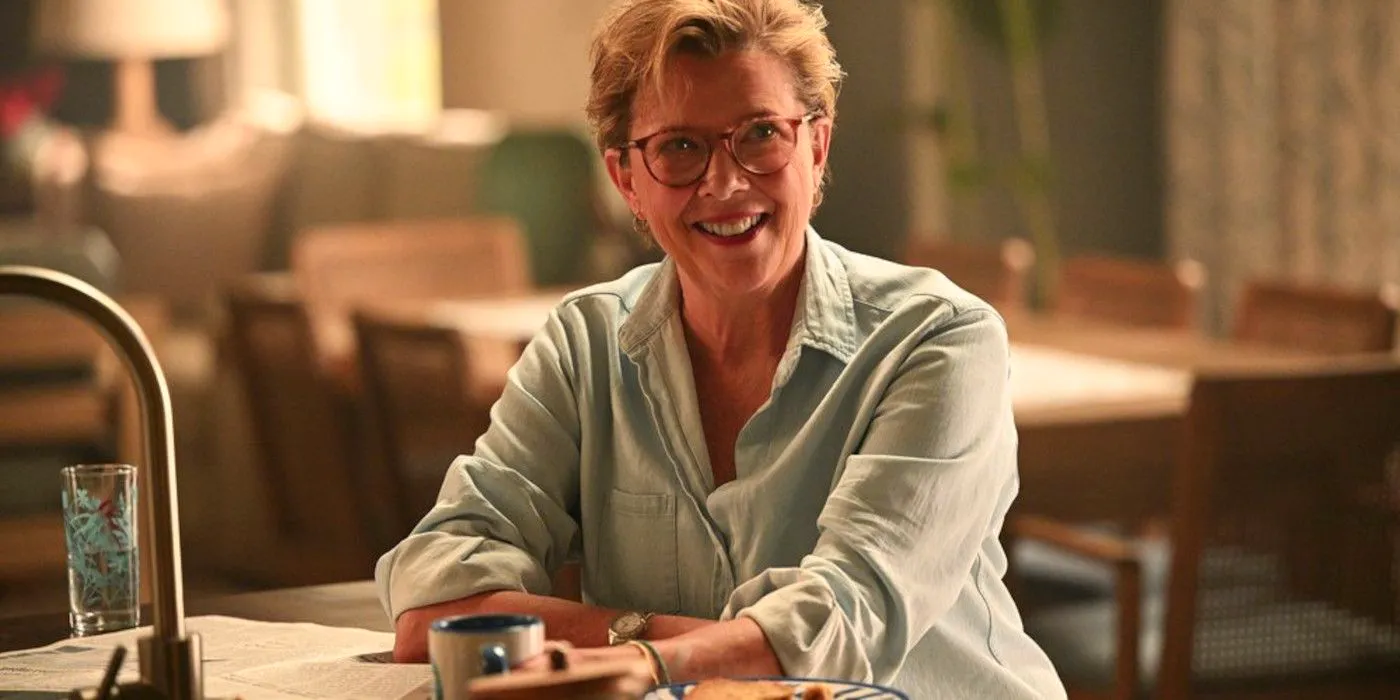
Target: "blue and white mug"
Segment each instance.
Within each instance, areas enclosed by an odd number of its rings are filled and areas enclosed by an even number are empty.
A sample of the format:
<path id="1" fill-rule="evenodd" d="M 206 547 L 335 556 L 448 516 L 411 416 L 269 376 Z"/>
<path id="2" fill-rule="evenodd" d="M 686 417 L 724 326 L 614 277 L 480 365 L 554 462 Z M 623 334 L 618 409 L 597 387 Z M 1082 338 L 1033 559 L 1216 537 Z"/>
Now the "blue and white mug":
<path id="1" fill-rule="evenodd" d="M 434 679 L 434 700 L 459 700 L 466 697 L 466 687 L 469 681 L 480 676 L 507 673 L 512 666 L 541 654 L 545 649 L 545 634 L 543 621 L 535 616 L 508 614 L 454 615 L 437 619 L 430 626 L 428 643 L 429 657 Z"/>

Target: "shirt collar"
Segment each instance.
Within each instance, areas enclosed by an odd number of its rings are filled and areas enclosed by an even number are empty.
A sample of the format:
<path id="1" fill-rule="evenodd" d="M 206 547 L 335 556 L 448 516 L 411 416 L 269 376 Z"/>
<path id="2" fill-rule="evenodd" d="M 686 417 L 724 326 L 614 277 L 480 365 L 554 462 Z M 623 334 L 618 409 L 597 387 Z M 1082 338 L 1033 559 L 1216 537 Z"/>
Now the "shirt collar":
<path id="1" fill-rule="evenodd" d="M 808 227 L 806 234 L 807 238 L 806 267 L 789 345 L 800 344 L 826 351 L 843 362 L 849 362 L 857 347 L 855 313 L 850 284 L 845 264 L 835 250 L 821 239 L 813 228 Z"/>
<path id="2" fill-rule="evenodd" d="M 804 345 L 825 351 L 844 362 L 849 361 L 857 346 L 853 300 L 845 264 L 809 225 L 806 231 L 805 268 L 788 348 Z M 668 255 L 640 293 L 636 303 L 618 330 L 621 350 L 635 360 L 678 310 L 678 278 L 674 262 Z"/>

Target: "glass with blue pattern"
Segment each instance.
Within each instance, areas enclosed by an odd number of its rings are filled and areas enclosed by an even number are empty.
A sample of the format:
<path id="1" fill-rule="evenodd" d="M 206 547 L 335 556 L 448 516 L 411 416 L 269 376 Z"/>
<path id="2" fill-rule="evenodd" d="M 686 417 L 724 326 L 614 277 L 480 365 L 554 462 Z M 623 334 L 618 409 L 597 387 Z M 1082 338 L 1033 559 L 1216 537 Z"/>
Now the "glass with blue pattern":
<path id="1" fill-rule="evenodd" d="M 62 504 L 66 544 L 71 628 L 75 636 L 98 634 L 139 626 L 140 621 L 139 557 L 137 531 L 138 510 L 136 469 L 129 464 L 70 465 L 62 469 Z"/>

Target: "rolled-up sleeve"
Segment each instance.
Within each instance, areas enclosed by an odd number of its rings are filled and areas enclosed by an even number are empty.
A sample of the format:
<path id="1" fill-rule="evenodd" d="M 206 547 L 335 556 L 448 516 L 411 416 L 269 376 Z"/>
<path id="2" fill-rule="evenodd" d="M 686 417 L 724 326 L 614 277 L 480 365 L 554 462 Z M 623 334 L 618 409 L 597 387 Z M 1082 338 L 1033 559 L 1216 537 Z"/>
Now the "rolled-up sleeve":
<path id="1" fill-rule="evenodd" d="M 515 590 L 548 595 L 552 572 L 576 554 L 579 527 L 577 521 L 580 423 L 572 378 L 575 374 L 562 309 L 555 312 L 510 372 L 504 394 L 492 408 L 490 429 L 478 440 L 474 454 L 457 458 L 448 469 L 436 503 L 410 535 L 379 559 L 375 574 L 381 602 L 392 620 L 408 609 L 496 590 Z"/>
<path id="2" fill-rule="evenodd" d="M 980 546 L 998 529 L 1005 490 L 1014 489 L 1016 439 L 1008 392 L 1008 343 L 1004 323 L 992 311 L 976 310 L 958 315 L 916 341 L 876 404 L 865 437 L 846 462 L 818 519 L 819 536 L 815 549 L 794 568 L 770 569 L 736 588 L 723 617 L 749 617 L 760 625 L 788 676 L 847 678 L 887 684 L 897 675 L 910 651 L 951 607 L 969 581 Z"/>

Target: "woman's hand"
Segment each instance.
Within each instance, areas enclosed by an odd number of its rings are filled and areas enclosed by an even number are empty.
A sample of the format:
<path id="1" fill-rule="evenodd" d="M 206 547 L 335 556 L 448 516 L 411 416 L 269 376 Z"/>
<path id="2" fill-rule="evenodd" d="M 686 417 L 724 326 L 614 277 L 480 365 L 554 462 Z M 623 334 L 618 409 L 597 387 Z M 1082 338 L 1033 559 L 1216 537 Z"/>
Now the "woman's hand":
<path id="1" fill-rule="evenodd" d="M 395 642 L 393 650 L 393 659 L 395 663 L 426 663 L 428 659 L 428 626 L 432 618 L 432 613 L 425 613 L 421 609 L 405 611 L 395 622 Z"/>

